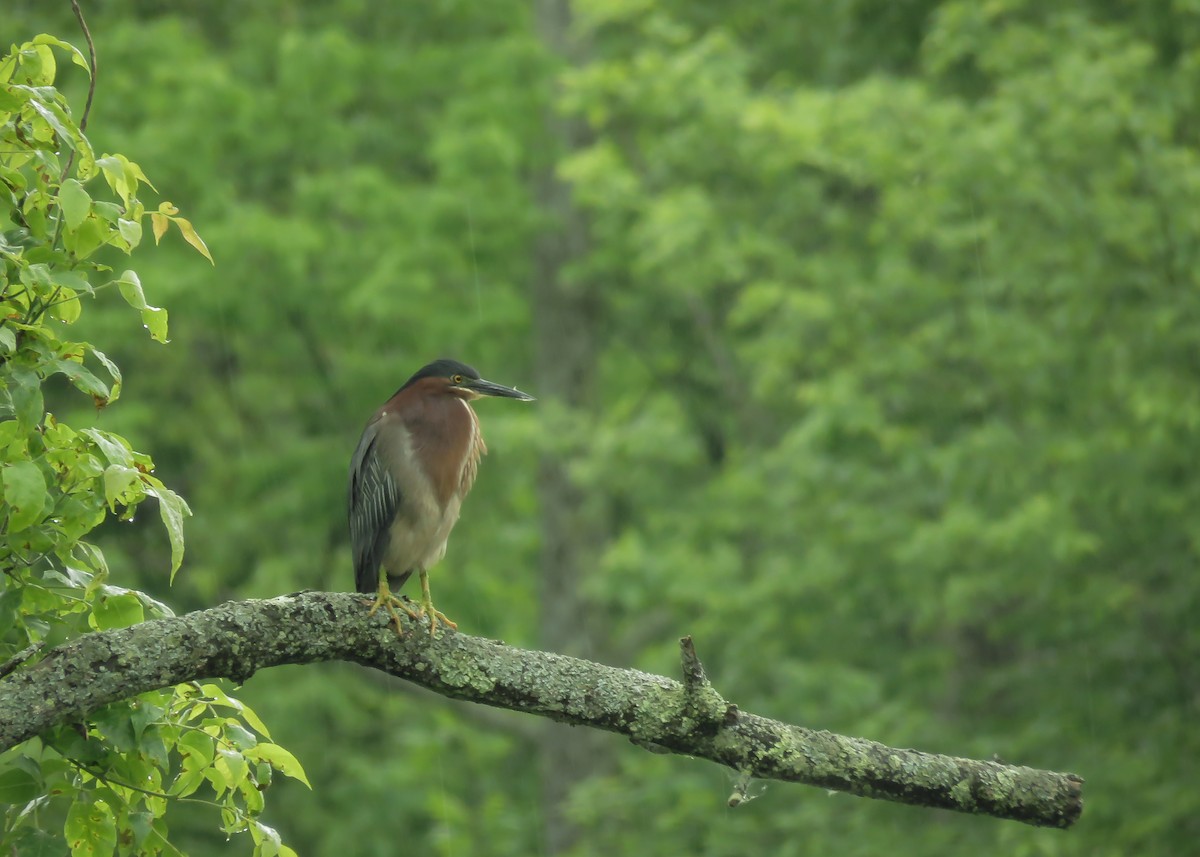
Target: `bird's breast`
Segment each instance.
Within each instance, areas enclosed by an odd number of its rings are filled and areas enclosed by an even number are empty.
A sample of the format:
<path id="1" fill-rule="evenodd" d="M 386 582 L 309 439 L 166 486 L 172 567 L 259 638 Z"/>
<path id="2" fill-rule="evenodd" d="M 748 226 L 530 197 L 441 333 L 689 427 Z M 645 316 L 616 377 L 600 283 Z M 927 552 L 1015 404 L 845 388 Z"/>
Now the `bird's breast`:
<path id="1" fill-rule="evenodd" d="M 413 415 L 408 426 L 395 433 L 397 447 L 390 456 L 393 477 L 401 487 L 402 495 L 399 512 L 390 529 L 389 549 L 385 564 L 394 575 L 417 567 L 428 568 L 444 557 L 447 540 L 459 516 L 462 501 L 476 478 L 480 457 L 486 450 L 475 413 L 465 401 L 452 396 L 431 413 Z"/>

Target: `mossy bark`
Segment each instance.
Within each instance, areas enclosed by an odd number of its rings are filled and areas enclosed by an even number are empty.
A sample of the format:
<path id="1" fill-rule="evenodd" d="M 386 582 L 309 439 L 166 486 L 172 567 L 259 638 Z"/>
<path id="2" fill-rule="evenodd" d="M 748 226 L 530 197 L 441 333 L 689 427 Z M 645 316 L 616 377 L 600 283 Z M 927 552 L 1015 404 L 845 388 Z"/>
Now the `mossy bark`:
<path id="1" fill-rule="evenodd" d="M 987 815 L 1048 827 L 1069 827 L 1080 816 L 1082 779 L 1072 775 L 892 748 L 874 742 L 796 726 L 745 713 L 723 699 L 707 680 L 688 638 L 682 640 L 682 681 L 551 653 L 512 648 L 501 642 L 445 631 L 432 641 L 425 628 L 411 627 L 401 639 L 383 616 L 369 617 L 362 597 L 346 593 L 307 592 L 265 600 L 234 602 L 174 618 L 153 620 L 129 628 L 88 634 L 20 666 L 0 682 L 0 752 L 63 722 L 85 721 L 90 712 L 115 700 L 189 680 L 224 677 L 243 683 L 261 668 L 341 659 L 376 668 L 448 696 L 623 734 L 640 747 L 709 759 L 751 777 L 799 782 L 863 796 Z"/>

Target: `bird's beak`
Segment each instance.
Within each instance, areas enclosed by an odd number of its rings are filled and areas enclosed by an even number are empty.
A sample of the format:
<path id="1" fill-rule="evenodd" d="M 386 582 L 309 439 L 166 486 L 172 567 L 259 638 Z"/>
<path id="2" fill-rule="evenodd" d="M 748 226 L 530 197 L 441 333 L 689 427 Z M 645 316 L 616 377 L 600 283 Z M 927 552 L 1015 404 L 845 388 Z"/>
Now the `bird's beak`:
<path id="1" fill-rule="evenodd" d="M 522 401 L 535 401 L 534 397 L 516 389 L 481 379 L 470 379 L 465 381 L 459 386 L 479 396 L 512 398 Z"/>

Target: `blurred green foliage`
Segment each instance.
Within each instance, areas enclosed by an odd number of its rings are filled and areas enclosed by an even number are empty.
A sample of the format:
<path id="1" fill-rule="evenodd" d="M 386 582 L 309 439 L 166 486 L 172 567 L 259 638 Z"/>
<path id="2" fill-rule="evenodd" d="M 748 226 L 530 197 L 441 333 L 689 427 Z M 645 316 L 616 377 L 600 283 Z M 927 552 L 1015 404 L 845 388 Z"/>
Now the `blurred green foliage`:
<path id="1" fill-rule="evenodd" d="M 110 571 L 103 551 L 87 538 L 107 519 L 130 521 L 146 498 L 156 500 L 170 547 L 170 579 L 182 564 L 185 502 L 156 476 L 150 456 L 134 451 L 122 436 L 94 427 L 75 429 L 45 409 L 59 375 L 91 399 L 96 412 L 116 402 L 123 380 L 116 364 L 92 343 L 73 338 L 84 301 L 118 295 L 137 312 L 151 339 L 164 342 L 168 331 L 166 310 L 148 304 L 136 271 L 113 269 L 140 244 L 146 219 L 158 240 L 175 224 L 187 242 L 208 257 L 204 241 L 170 201 L 149 212 L 140 197 L 151 184 L 139 166 L 121 154 L 97 154 L 85 134 L 87 108 L 76 118 L 56 84 L 60 52 L 92 77 L 93 60 L 65 41 L 42 33 L 0 57 L 0 354 L 0 662 L 3 675 L 80 634 L 126 627 L 172 611 L 144 592 L 108 583 Z M 250 709 L 217 686 L 190 683 L 115 702 L 93 713 L 86 723 L 65 723 L 0 753 L 0 850 L 14 854 L 74 856 L 173 853 L 166 820 L 168 805 L 182 801 L 207 806 L 226 834 L 249 832 L 256 857 L 295 855 L 259 817 L 274 769 L 306 782 L 303 769 L 289 751 L 270 742 L 267 729 Z M 97 365 L 109 380 L 101 380 L 88 365 Z"/>
<path id="2" fill-rule="evenodd" d="M 722 808 L 730 784 L 722 770 L 607 742 L 607 759 L 560 804 L 539 793 L 538 732 L 520 717 L 487 719 L 346 667 L 289 668 L 258 676 L 240 691 L 305 765 L 315 790 L 276 784 L 270 820 L 302 854 L 393 854 L 399 840 L 429 854 L 538 854 L 549 814 L 565 813 L 580 833 L 572 854 L 943 854 L 975 848 L 1021 855 L 1184 853 L 1200 836 L 1200 673 L 1196 439 L 1200 424 L 1200 149 L 1200 7 L 1185 1 L 747 3 L 584 0 L 573 7 L 583 61 L 567 65 L 543 44 L 545 5 L 270 1 L 251 5 L 109 0 L 90 15 L 102 62 L 92 135 L 99 149 L 130 151 L 203 228 L 217 268 L 194 264 L 175 234 L 139 265 L 147 290 L 172 311 L 170 348 L 150 347 L 127 316 L 99 305 L 78 323 L 123 366 L 127 401 L 95 419 L 148 449 L 193 506 L 185 574 L 167 591 L 168 541 L 141 521 L 102 540 L 112 568 L 182 610 L 229 598 L 352 586 L 343 513 L 345 466 L 365 416 L 424 361 L 452 355 L 540 397 L 535 409 L 479 408 L 491 451 L 435 582 L 440 606 L 467 631 L 538 645 L 539 459 L 562 458 L 603 540 L 585 584 L 587 617 L 604 639 L 593 657 L 673 673 L 678 635 L 691 632 L 720 691 L 749 711 L 907 746 L 1073 771 L 1087 778 L 1084 819 L 1066 834 L 777 786 L 737 811 Z M 597 381 L 585 404 L 572 408 L 534 388 L 532 244 L 556 225 L 538 205 L 532 178 L 551 168 L 568 181 L 587 222 L 588 246 L 564 271 L 564 288 L 588 289 Z M 71 32 L 69 11 L 18 0 L 4 21 L 10 33 Z M 202 815 L 172 825 L 189 854 L 226 852 L 225 837 Z M 545 117 L 554 110 L 585 124 L 586 144 L 568 150 Z"/>

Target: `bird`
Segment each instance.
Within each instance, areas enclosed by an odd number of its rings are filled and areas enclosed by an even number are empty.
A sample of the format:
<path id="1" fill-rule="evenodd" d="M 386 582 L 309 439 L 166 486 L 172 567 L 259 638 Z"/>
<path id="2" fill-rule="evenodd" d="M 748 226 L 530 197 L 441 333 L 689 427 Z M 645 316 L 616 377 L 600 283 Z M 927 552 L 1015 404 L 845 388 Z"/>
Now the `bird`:
<path id="1" fill-rule="evenodd" d="M 432 605 L 427 571 L 444 557 L 450 534 L 459 517 L 461 505 L 476 479 L 480 458 L 487 452 L 478 418 L 470 403 L 485 396 L 531 401 L 535 398 L 517 389 L 482 379 L 474 368 L 456 360 L 438 359 L 420 368 L 369 420 L 351 459 L 348 492 L 348 515 L 357 592 L 376 595 L 369 616 L 383 607 L 394 623 L 398 635 L 403 635 L 399 610 L 415 620 L 427 615 L 433 637 L 439 622 L 454 630 L 458 626 Z M 392 593 L 401 587 L 415 571 L 422 587 L 419 608 Z"/>

